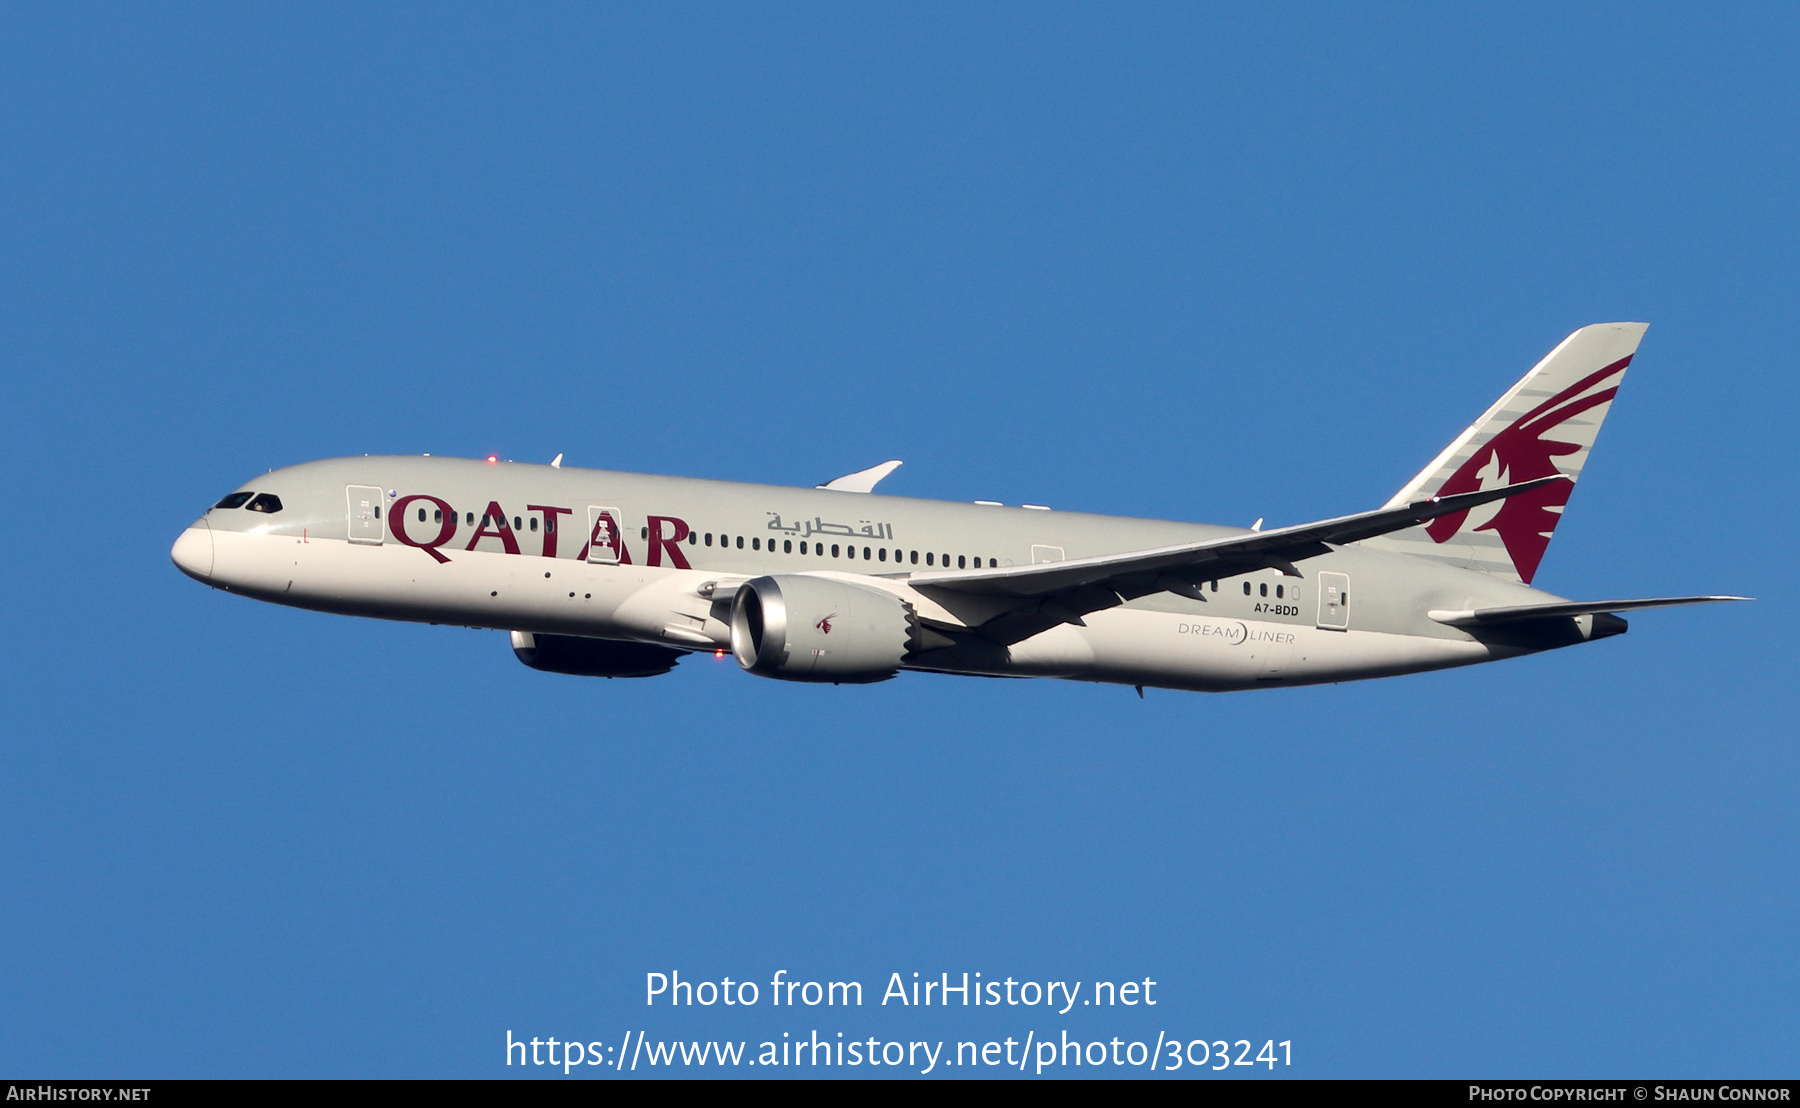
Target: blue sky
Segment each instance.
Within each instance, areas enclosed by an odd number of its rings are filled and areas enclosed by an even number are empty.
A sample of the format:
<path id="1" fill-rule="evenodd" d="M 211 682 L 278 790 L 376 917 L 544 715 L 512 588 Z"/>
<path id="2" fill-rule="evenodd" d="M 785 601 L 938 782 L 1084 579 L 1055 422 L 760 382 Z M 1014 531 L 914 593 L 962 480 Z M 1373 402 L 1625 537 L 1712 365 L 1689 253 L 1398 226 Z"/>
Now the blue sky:
<path id="1" fill-rule="evenodd" d="M 0 411 L 15 515 L 4 550 L 0 807 L 0 1072 L 66 1076 L 504 1076 L 504 1034 L 779 1039 L 782 1033 L 953 1040 L 1052 1035 L 1292 1040 L 1295 1076 L 1793 1074 L 1800 831 L 1791 623 L 1780 615 L 1794 545 L 1799 18 L 1789 6 L 1238 7 L 1088 5 L 340 6 L 13 6 L 0 16 Z M 201 588 L 168 564 L 168 544 L 214 498 L 264 469 L 337 454 L 434 452 L 805 485 L 898 456 L 885 491 L 1227 523 L 1291 523 L 1377 506 L 1569 330 L 1618 318 L 1652 325 L 1537 581 L 1576 598 L 1741 591 L 1759 604 L 1640 614 L 1627 637 L 1495 667 L 1337 687 L 1216 696 L 914 675 L 864 689 L 785 686 L 702 656 L 648 682 L 563 679 L 520 667 L 500 634 L 362 621 L 267 607 Z M 1154 1011 L 896 1010 L 873 1002 L 891 972 L 1160 982 Z M 871 1001 L 852 1013 L 644 1009 L 646 972 L 764 981 L 860 979 Z"/>

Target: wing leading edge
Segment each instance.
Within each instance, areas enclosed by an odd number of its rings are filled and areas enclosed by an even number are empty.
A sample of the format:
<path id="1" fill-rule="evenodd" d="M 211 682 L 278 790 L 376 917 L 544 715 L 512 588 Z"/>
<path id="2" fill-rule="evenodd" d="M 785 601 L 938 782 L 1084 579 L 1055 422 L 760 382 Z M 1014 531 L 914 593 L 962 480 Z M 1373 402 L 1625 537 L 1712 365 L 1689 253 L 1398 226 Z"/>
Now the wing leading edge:
<path id="1" fill-rule="evenodd" d="M 1630 610 L 1677 606 L 1711 602 L 1746 601 L 1749 597 L 1714 595 L 1702 596 L 1551 603 L 1466 610 L 1431 610 L 1427 614 L 1433 621 L 1460 628 L 1468 628 L 1539 619 L 1606 613 L 1610 614 Z"/>

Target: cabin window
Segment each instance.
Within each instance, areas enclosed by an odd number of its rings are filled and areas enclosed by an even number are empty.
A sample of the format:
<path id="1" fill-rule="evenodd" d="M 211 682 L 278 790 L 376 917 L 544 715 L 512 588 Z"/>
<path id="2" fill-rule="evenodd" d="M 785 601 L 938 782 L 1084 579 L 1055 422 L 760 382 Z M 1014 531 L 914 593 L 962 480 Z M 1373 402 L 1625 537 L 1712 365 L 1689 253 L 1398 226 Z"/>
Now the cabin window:
<path id="1" fill-rule="evenodd" d="M 217 503 L 214 507 L 218 509 L 234 509 L 242 507 L 255 494 L 251 492 L 236 492 L 227 496 Z"/>
<path id="2" fill-rule="evenodd" d="M 545 517 L 544 522 L 544 528 L 547 533 L 554 533 L 556 528 L 556 521 L 554 513 Z"/>
<path id="3" fill-rule="evenodd" d="M 744 540 L 742 536 L 737 536 L 735 542 L 736 548 L 741 550 L 744 546 Z"/>
<path id="4" fill-rule="evenodd" d="M 1268 586 L 1266 582 L 1259 585 L 1259 594 L 1264 597 L 1268 597 Z"/>
<path id="5" fill-rule="evenodd" d="M 792 540 L 783 540 L 783 553 L 787 553 L 791 554 L 793 551 L 793 545 Z M 801 553 L 805 553 L 803 549 Z"/>
<path id="6" fill-rule="evenodd" d="M 760 537 L 752 537 L 751 544 L 753 550 L 761 550 Z"/>
<path id="7" fill-rule="evenodd" d="M 849 546 L 846 550 L 847 556 L 853 560 L 856 556 L 856 548 L 853 546 Z"/>
<path id="8" fill-rule="evenodd" d="M 868 560 L 871 556 L 871 549 L 866 547 L 862 551 L 863 560 Z"/>
<path id="9" fill-rule="evenodd" d="M 835 558 L 840 556 L 839 551 L 840 549 L 839 544 L 833 544 L 831 549 L 832 555 Z"/>
<path id="10" fill-rule="evenodd" d="M 472 526 L 474 523 L 474 516 L 472 512 L 468 512 L 466 515 L 466 523 Z M 486 520 L 484 515 L 483 523 L 485 527 Z"/>
<path id="11" fill-rule="evenodd" d="M 278 496 L 270 493 L 262 493 L 257 495 L 245 505 L 246 509 L 252 511 L 269 514 L 280 512 L 283 506 Z M 378 504 L 375 509 L 376 518 L 380 517 L 380 507 Z"/>
<path id="12" fill-rule="evenodd" d="M 997 560 L 991 557 L 988 561 L 989 568 L 997 568 Z"/>
<path id="13" fill-rule="evenodd" d="M 965 556 L 959 555 L 957 558 L 957 569 L 966 568 L 965 563 Z"/>
<path id="14" fill-rule="evenodd" d="M 689 532 L 688 539 L 690 545 L 697 545 L 700 539 L 699 533 Z M 708 537 L 710 542 L 710 534 Z"/>
<path id="15" fill-rule="evenodd" d="M 529 530 L 534 532 L 538 530 L 539 520 L 534 516 L 529 522 Z"/>
<path id="16" fill-rule="evenodd" d="M 931 552 L 927 552 L 925 556 L 927 566 L 931 566 L 934 565 L 934 554 Z"/>
<path id="17" fill-rule="evenodd" d="M 513 530 L 518 530 L 522 529 L 522 519 L 519 517 L 513 517 Z"/>
<path id="18" fill-rule="evenodd" d="M 919 554 L 916 550 L 910 551 L 910 562 L 916 565 L 919 561 Z"/>
<path id="19" fill-rule="evenodd" d="M 442 509 L 434 509 L 432 513 L 433 522 L 440 523 L 442 522 L 443 513 Z"/>
<path id="20" fill-rule="evenodd" d="M 1243 584 L 1243 593 L 1247 596 L 1251 595 L 1252 589 L 1251 583 L 1246 580 Z"/>
<path id="21" fill-rule="evenodd" d="M 1215 593 L 1219 591 L 1219 584 L 1217 580 L 1213 580 L 1210 584 L 1211 591 Z"/>
<path id="22" fill-rule="evenodd" d="M 884 562 L 887 560 L 888 552 L 886 548 L 880 548 L 878 556 L 878 560 Z"/>
<path id="23" fill-rule="evenodd" d="M 707 547 L 711 547 L 713 544 L 713 537 L 712 533 L 706 533 L 704 536 L 704 543 Z"/>
<path id="24" fill-rule="evenodd" d="M 1277 583 L 1275 590 L 1275 594 L 1278 599 L 1284 597 L 1284 586 Z"/>
<path id="25" fill-rule="evenodd" d="M 422 507 L 418 509 L 418 522 L 426 522 L 426 510 Z"/>

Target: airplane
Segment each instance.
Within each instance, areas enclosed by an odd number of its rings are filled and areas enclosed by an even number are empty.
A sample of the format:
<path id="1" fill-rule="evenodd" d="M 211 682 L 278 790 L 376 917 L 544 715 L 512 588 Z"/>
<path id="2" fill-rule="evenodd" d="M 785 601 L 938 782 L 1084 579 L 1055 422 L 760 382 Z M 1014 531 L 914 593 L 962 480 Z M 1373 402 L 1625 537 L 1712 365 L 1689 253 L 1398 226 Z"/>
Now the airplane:
<path id="1" fill-rule="evenodd" d="M 1580 328 L 1557 346 L 1380 509 L 1270 530 L 1064 512 L 1037 505 L 968 504 L 874 494 L 898 459 L 808 489 L 566 467 L 423 455 L 335 458 L 269 471 L 223 498 L 180 535 L 170 554 L 181 571 L 212 587 L 259 600 L 341 614 L 507 631 L 516 657 L 537 670 L 581 676 L 644 677 L 665 673 L 690 652 L 730 653 L 747 673 L 782 680 L 840 684 L 882 681 L 907 670 L 963 675 L 1054 678 L 1203 692 L 1331 683 L 1429 671 L 1531 654 L 1623 634 L 1623 611 L 1749 598 L 1722 595 L 1575 602 L 1531 587 L 1541 560 L 1647 324 L 1607 323 Z"/>

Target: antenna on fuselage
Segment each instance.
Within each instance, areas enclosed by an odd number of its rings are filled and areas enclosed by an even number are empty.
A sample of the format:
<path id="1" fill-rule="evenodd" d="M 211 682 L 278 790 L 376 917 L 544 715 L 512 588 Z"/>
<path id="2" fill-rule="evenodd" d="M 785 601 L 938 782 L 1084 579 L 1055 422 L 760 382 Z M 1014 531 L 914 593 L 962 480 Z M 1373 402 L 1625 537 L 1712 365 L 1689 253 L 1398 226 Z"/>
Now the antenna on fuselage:
<path id="1" fill-rule="evenodd" d="M 549 464 L 553 468 L 560 468 L 564 455 L 560 451 Z"/>

